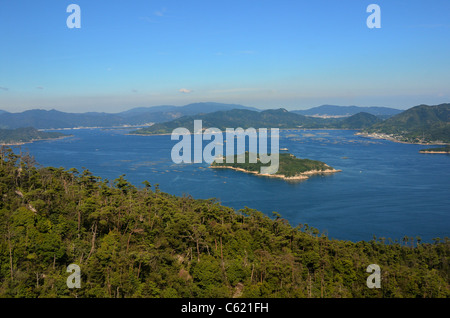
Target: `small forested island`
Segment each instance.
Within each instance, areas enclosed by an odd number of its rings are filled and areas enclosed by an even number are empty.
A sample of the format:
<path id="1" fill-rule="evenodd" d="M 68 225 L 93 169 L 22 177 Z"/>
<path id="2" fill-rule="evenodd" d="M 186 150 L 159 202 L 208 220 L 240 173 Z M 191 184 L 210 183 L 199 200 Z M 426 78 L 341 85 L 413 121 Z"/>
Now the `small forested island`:
<path id="1" fill-rule="evenodd" d="M 19 145 L 39 140 L 60 139 L 58 138 L 68 137 L 68 135 L 57 132 L 48 132 L 40 131 L 34 128 L 30 127 L 23 127 L 25 128 L 9 129 L 0 129 L 0 145 Z"/>
<path id="2" fill-rule="evenodd" d="M 257 154 L 257 163 L 250 163 L 250 154 L 247 150 L 245 153 L 245 163 L 238 163 L 237 160 L 238 155 L 234 155 L 234 160 L 227 160 L 224 156 L 222 159 L 223 163 L 217 162 L 217 158 L 209 167 L 218 169 L 222 168 L 226 168 L 262 176 L 280 178 L 289 181 L 298 181 L 308 179 L 310 175 L 322 174 L 326 174 L 339 172 L 342 170 L 337 170 L 320 161 L 307 159 L 300 159 L 289 153 L 279 153 L 279 167 L 277 173 L 273 174 L 264 174 L 260 173 L 261 167 L 270 165 L 268 164 L 264 164 L 259 160 L 259 156 Z"/>
<path id="3" fill-rule="evenodd" d="M 450 145 L 448 145 L 444 147 L 432 148 L 423 149 L 418 152 L 422 153 L 433 153 L 446 154 L 450 154 Z"/>

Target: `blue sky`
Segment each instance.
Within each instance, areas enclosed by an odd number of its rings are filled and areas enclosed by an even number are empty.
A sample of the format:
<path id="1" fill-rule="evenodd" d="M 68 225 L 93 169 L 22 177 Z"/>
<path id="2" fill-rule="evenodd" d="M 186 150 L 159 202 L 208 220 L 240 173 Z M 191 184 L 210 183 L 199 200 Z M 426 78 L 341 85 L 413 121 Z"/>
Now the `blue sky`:
<path id="1" fill-rule="evenodd" d="M 135 107 L 170 104 L 177 105 L 208 101 L 235 103 L 262 108 L 304 109 L 324 104 L 395 107 L 404 109 L 420 104 L 438 104 L 450 101 L 450 0 L 369 1 L 355 0 L 325 1 L 273 0 L 183 0 L 122 1 L 116 0 L 42 0 L 38 1 L 0 0 L 0 109 L 15 112 L 36 108 L 76 112 L 93 111 L 116 112 Z M 81 29 L 68 29 L 66 7 L 73 2 L 81 7 Z M 381 29 L 368 29 L 366 7 L 373 2 L 381 7 Z"/>

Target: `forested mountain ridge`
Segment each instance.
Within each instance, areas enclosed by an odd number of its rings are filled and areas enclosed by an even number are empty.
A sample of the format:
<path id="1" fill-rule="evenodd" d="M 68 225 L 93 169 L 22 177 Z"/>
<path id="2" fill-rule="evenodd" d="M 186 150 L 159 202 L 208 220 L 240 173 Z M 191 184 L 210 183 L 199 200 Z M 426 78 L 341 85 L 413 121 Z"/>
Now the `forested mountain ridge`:
<path id="1" fill-rule="evenodd" d="M 240 127 L 245 129 L 251 127 L 255 128 L 326 129 L 347 129 L 362 130 L 364 134 L 374 134 L 375 138 L 384 135 L 393 140 L 414 143 L 450 143 L 450 103 L 432 106 L 422 105 L 413 107 L 385 120 L 366 112 L 360 112 L 349 117 L 341 118 L 322 118 L 308 117 L 294 112 L 290 112 L 285 109 L 267 110 L 258 112 L 250 110 L 240 110 L 236 109 L 181 117 L 171 121 L 160 123 L 131 132 L 135 134 L 169 134 L 176 128 L 181 127 L 188 128 L 192 133 L 194 120 L 202 120 L 204 129 L 214 127 L 222 130 Z"/>
<path id="2" fill-rule="evenodd" d="M 156 125 L 132 132 L 139 134 L 167 134 L 179 127 L 191 128 L 194 119 L 200 119 L 204 121 L 204 127 L 215 127 L 220 129 L 241 127 L 266 128 L 337 129 L 362 129 L 368 133 L 390 134 L 402 141 L 413 142 L 424 141 L 435 141 L 450 142 L 450 104 L 444 104 L 432 106 L 422 105 L 416 106 L 404 111 L 381 107 L 332 106 L 326 105 L 316 108 L 324 112 L 341 113 L 350 112 L 352 116 L 337 118 L 319 118 L 302 115 L 304 111 L 289 111 L 283 108 L 278 109 L 260 110 L 256 108 L 235 104 L 227 104 L 206 102 L 204 103 L 195 103 L 183 106 L 165 106 L 141 107 L 118 113 L 100 113 L 96 112 L 80 113 L 67 113 L 55 110 L 48 111 L 35 109 L 17 113 L 0 112 L 0 129 L 12 129 L 26 127 L 33 127 L 37 129 L 52 129 L 84 127 L 140 126 L 156 123 Z"/>
<path id="3" fill-rule="evenodd" d="M 134 131 L 131 133 L 142 134 L 165 134 L 170 133 L 175 129 L 179 127 L 184 127 L 193 133 L 194 125 L 194 120 L 202 120 L 202 124 L 204 128 L 209 128 L 214 127 L 225 131 L 226 128 L 235 128 L 240 127 L 245 129 L 250 127 L 257 128 L 263 128 L 267 127 L 278 128 L 297 128 L 307 123 L 312 124 L 314 120 L 298 114 L 291 113 L 284 109 L 272 110 L 267 110 L 259 112 L 250 110 L 236 109 L 225 111 L 219 111 L 211 113 L 186 116 L 168 122 L 160 123 Z"/>
<path id="4" fill-rule="evenodd" d="M 222 205 L 215 200 L 197 200 L 189 196 L 179 197 L 161 192 L 156 185 L 145 182 L 143 188 L 137 188 L 121 176 L 111 182 L 92 175 L 91 171 L 48 167 L 37 168 L 32 157 L 15 155 L 10 148 L 2 147 L 0 154 L 0 297 L 287 297 L 450 297 L 449 273 L 450 242 L 446 239 L 424 244 L 419 238 L 405 237 L 398 242 L 389 242 L 383 238 L 357 243 L 330 239 L 318 230 L 304 224 L 293 227 L 276 212 L 271 219 L 258 211 L 247 208 L 237 211 Z M 69 289 L 66 284 L 67 276 L 66 267 L 73 263 L 81 267 L 81 289 Z M 371 264 L 378 264 L 381 269 L 381 289 L 369 289 L 366 285 L 368 274 L 365 269 Z"/>
<path id="5" fill-rule="evenodd" d="M 235 128 L 240 127 L 244 129 L 252 127 L 254 128 L 307 129 L 360 129 L 369 127 L 376 123 L 383 121 L 376 116 L 368 113 L 361 112 L 345 118 L 314 118 L 287 111 L 286 109 L 280 108 L 281 109 L 266 110 L 258 112 L 250 110 L 243 110 L 235 109 L 227 111 L 222 111 L 205 114 L 201 114 L 190 116 L 184 116 L 168 122 L 157 123 L 149 127 L 142 128 L 132 132 L 135 134 L 168 134 L 178 127 L 182 127 L 186 128 L 192 132 L 194 120 L 202 120 L 202 124 L 204 128 L 209 128 L 214 127 L 224 131 L 227 128 Z"/>
<path id="6" fill-rule="evenodd" d="M 234 125 L 238 122 L 248 126 L 261 126 L 286 127 L 290 128 L 300 126 L 308 128 L 339 128 L 340 120 L 331 118 L 327 119 L 307 117 L 286 110 L 282 112 L 278 109 L 260 111 L 259 109 L 235 104 L 209 103 L 191 103 L 184 106 L 160 106 L 135 108 L 118 113 L 103 113 L 97 112 L 75 113 L 68 113 L 56 110 L 47 110 L 35 109 L 17 113 L 0 112 L 0 129 L 13 129 L 25 127 L 33 127 L 37 129 L 55 129 L 85 127 L 105 127 L 139 125 L 145 125 L 153 123 L 164 123 L 164 125 L 172 127 L 176 123 L 182 123 L 184 119 L 200 118 L 229 125 Z M 224 116 L 223 119 L 217 116 Z"/>
<path id="7" fill-rule="evenodd" d="M 339 128 L 346 129 L 361 129 L 373 126 L 374 124 L 382 122 L 382 119 L 372 114 L 364 112 L 360 112 L 344 119 L 339 123 Z"/>

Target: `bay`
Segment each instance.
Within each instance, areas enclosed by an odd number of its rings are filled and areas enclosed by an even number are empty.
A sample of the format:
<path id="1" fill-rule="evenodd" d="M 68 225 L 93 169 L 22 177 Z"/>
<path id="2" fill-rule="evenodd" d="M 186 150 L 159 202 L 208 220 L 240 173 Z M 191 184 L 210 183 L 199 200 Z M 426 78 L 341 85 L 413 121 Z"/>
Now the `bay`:
<path id="1" fill-rule="evenodd" d="M 72 129 L 64 132 L 74 135 L 65 139 L 36 142 L 20 146 L 21 151 L 28 151 L 40 165 L 70 168 L 74 167 L 81 171 L 86 168 L 95 175 L 112 181 L 122 175 L 139 188 L 144 180 L 148 180 L 152 185 L 159 184 L 161 190 L 176 195 L 191 195 L 195 198 L 216 198 L 224 205 L 239 209 L 245 206 L 256 209 L 270 216 L 275 210 L 293 226 L 306 223 L 333 238 L 353 241 L 370 240 L 375 236 L 401 241 L 404 236 L 419 237 L 425 242 L 432 242 L 433 238 L 449 237 L 450 230 L 450 155 L 440 154 L 420 154 L 419 150 L 427 147 L 381 140 L 374 140 L 354 135 L 355 131 L 347 130 L 280 130 L 280 148 L 288 148 L 289 152 L 300 158 L 307 158 L 322 161 L 343 172 L 325 176 L 315 176 L 298 183 L 291 183 L 278 179 L 260 177 L 226 169 L 209 169 L 207 164 L 174 164 L 171 159 L 171 150 L 177 141 L 172 141 L 169 135 L 155 136 L 128 135 L 129 129 Z"/>

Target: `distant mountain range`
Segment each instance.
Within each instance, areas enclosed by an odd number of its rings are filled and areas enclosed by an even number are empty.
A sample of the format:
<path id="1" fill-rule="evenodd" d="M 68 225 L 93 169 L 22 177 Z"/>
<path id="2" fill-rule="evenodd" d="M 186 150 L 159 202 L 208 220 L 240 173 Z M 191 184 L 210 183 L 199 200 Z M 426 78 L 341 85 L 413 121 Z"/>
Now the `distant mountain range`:
<path id="1" fill-rule="evenodd" d="M 291 112 L 307 116 L 327 117 L 335 116 L 344 117 L 348 117 L 354 115 L 358 113 L 363 112 L 378 116 L 385 117 L 393 116 L 402 112 L 402 110 L 398 109 L 391 108 L 385 107 L 371 107 L 349 106 L 323 105 L 321 106 L 315 107 L 305 110 L 295 110 Z"/>
<path id="2" fill-rule="evenodd" d="M 55 110 L 29 110 L 19 113 L 0 112 L 0 128 L 7 129 L 12 129 L 22 127 L 33 127 L 39 129 L 53 129 L 83 127 L 107 127 L 129 125 L 143 125 L 151 123 L 169 121 L 183 116 L 196 114 L 235 109 L 240 109 L 257 110 L 256 108 L 233 104 L 209 103 L 195 103 L 184 106 L 167 106 L 141 107 L 118 113 L 102 113 L 98 112 L 76 113 L 68 113 Z"/>
<path id="3" fill-rule="evenodd" d="M 70 113 L 53 110 L 42 110 L 38 109 L 30 110 L 18 113 L 13 113 L 0 110 L 0 128 L 7 129 L 13 129 L 23 127 L 33 127 L 39 129 L 53 129 L 83 127 L 106 127 L 130 125 L 146 125 L 146 124 L 167 122 L 185 116 L 191 116 L 235 109 L 246 110 L 261 112 L 258 108 L 245 106 L 237 104 L 229 104 L 209 102 L 203 103 L 196 103 L 180 106 L 165 105 L 148 107 L 140 107 L 117 113 L 92 112 L 80 113 Z M 358 113 L 363 112 L 385 118 L 402 111 L 390 108 L 376 107 L 340 106 L 324 105 L 306 110 L 300 110 L 290 111 L 290 113 L 307 116 L 340 117 L 350 116 Z"/>
<path id="4" fill-rule="evenodd" d="M 175 128 L 183 127 L 193 131 L 193 123 L 195 119 L 201 119 L 203 128 L 215 127 L 222 130 L 240 127 L 245 129 L 250 127 L 257 128 L 291 128 L 314 129 L 324 128 L 333 129 L 351 129 L 360 130 L 375 137 L 415 143 L 450 143 L 450 103 L 432 106 L 422 105 L 414 107 L 384 120 L 378 116 L 365 112 L 360 112 L 349 117 L 339 118 L 320 118 L 301 115 L 295 112 L 290 112 L 285 109 L 258 111 L 246 110 L 230 110 L 190 116 L 184 116 L 168 122 L 160 123 L 131 132 L 137 134 L 164 134 L 171 133 Z"/>
<path id="5" fill-rule="evenodd" d="M 183 106 L 174 106 L 168 105 L 145 107 L 141 107 L 135 108 L 119 113 L 122 116 L 131 117 L 137 114 L 150 113 L 178 113 L 184 116 L 187 115 L 192 115 L 204 113 L 209 113 L 219 111 L 229 110 L 234 109 L 246 109 L 250 110 L 259 111 L 259 109 L 252 107 L 245 106 L 237 104 L 228 104 L 209 102 L 203 103 L 196 103 L 190 104 Z"/>
<path id="6" fill-rule="evenodd" d="M 369 107 L 325 105 L 305 110 L 289 111 L 283 108 L 266 110 L 235 104 L 209 103 L 196 103 L 183 106 L 175 106 L 167 105 L 135 108 L 119 113 L 101 113 L 97 112 L 79 113 L 69 113 L 53 110 L 30 110 L 19 113 L 0 112 L 0 129 L 14 129 L 24 127 L 33 127 L 37 129 L 50 129 L 84 127 L 105 127 L 139 125 L 150 126 L 133 132 L 139 134 L 154 134 L 171 133 L 176 127 L 183 127 L 193 130 L 193 119 L 201 119 L 204 127 L 215 127 L 221 129 L 243 127 L 265 128 L 342 129 L 350 129 L 361 130 L 367 134 L 377 134 L 381 139 L 385 135 L 394 140 L 419 143 L 450 143 L 450 104 L 444 104 L 432 106 L 424 105 L 416 106 L 404 111 L 385 107 Z"/>

